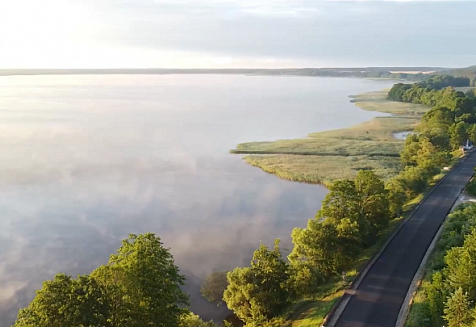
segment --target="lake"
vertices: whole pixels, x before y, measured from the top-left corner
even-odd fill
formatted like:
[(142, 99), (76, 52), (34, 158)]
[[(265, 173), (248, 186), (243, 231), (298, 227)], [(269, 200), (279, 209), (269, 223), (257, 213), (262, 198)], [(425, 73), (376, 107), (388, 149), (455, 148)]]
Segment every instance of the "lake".
[(79, 76), (23, 76), (0, 77), (0, 327), (11, 325), (19, 308), (27, 305), (42, 282), (60, 272), (74, 275), (91, 272), (97, 266), (105, 263), (129, 233), (155, 232), (171, 250), (182, 272), (188, 279), (187, 291), (192, 297), (192, 309), (207, 319), (221, 317), (224, 310), (199, 299), (199, 283), (209, 273), (249, 264), (252, 252), (263, 242), (270, 245), (275, 238), (282, 238), (284, 247), (289, 247), (292, 227), (305, 227), (308, 219), (313, 217), (326, 193), (325, 187), (284, 181), (244, 163), (240, 157), (227, 152), (240, 142), (305, 137), (307, 133), (344, 127), (371, 119), (376, 113), (362, 111), (349, 102), (348, 95), (390, 87), (395, 82), (357, 79), (332, 78), (210, 75), (83, 75)]

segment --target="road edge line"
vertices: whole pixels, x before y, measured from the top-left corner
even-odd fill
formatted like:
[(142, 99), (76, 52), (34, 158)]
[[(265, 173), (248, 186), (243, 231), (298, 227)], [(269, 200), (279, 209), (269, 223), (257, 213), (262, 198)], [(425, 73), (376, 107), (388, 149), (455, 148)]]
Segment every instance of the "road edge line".
[(415, 297), (423, 279), (426, 268), (427, 263), (429, 258), (433, 252), (436, 245), (440, 238), (444, 228), (444, 224), (459, 198), (465, 189), (463, 189), (453, 203), (452, 207), (448, 212), (440, 226), (425, 254), (415, 275), (409, 287), (405, 298), (399, 312), (395, 326), (396, 327), (403, 327), (405, 323), (408, 318), (413, 301)]
[(384, 244), (379, 252), (376, 253), (354, 280), (349, 288), (345, 290), (344, 294), (333, 306), (325, 318), (320, 326), (323, 327), (334, 327), (348, 303), (354, 294), (356, 290), (370, 269), (385, 250), (391, 241), (395, 238), (398, 233), (421, 205), (434, 191), (447, 177), (453, 173), (454, 169), (467, 159), (471, 154), (462, 158), (453, 166), (449, 172), (434, 185), (433, 185), (428, 192), (415, 207), (404, 221), (402, 221), (395, 231), (390, 236)]

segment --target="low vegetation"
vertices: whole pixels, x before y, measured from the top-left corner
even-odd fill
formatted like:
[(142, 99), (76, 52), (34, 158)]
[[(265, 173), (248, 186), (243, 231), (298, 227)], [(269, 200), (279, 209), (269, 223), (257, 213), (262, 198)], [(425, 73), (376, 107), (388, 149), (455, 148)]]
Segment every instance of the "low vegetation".
[(395, 138), (394, 133), (413, 130), (428, 107), (414, 104), (402, 103), (386, 100), (387, 91), (380, 91), (367, 93), (354, 97), (356, 105), (365, 109), (395, 114), (389, 117), (378, 117), (366, 122), (347, 128), (308, 134), (306, 139), (281, 140), (273, 142), (252, 142), (239, 144), (231, 153), (250, 154), (243, 159), (249, 163), (281, 178), (301, 182), (326, 184), (338, 179), (349, 178), (354, 178), (359, 170), (373, 170), (386, 181), (398, 173), (400, 165), (399, 154), (404, 145), (404, 141)]
[(471, 195), (474, 196), (476, 196), (476, 180), (474, 177), (468, 184), (466, 187), (466, 192)]

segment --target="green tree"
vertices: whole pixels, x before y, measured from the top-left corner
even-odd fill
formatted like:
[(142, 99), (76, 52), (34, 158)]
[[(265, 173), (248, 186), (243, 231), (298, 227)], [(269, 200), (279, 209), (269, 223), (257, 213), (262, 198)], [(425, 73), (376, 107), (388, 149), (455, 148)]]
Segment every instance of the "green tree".
[(476, 270), (476, 231), (474, 228), (470, 234), (466, 235), (464, 243), (462, 247), (452, 247), (447, 253), (445, 257), (445, 262), (447, 266), (446, 273), (449, 284), (455, 289), (462, 288), (467, 294), (470, 301), (476, 300), (476, 274), (474, 273)]
[(401, 215), (403, 206), (407, 199), (404, 188), (401, 181), (396, 178), (392, 178), (385, 186), (386, 190), (388, 191), (389, 207), (390, 214), (393, 218)]
[(453, 148), (454, 149), (456, 149), (463, 145), (466, 141), (468, 137), (467, 130), (467, 124), (463, 122), (459, 122), (452, 125), (449, 130), (450, 136), (450, 141)]
[(419, 137), (415, 134), (411, 134), (406, 138), (404, 147), (401, 153), (400, 152), (400, 157), (402, 164), (404, 167), (409, 166), (417, 166), (417, 154), (420, 149)]
[(114, 326), (141, 327), (145, 326), (168, 327), (175, 327), (179, 325), (182, 314), (189, 312), (183, 306), (188, 304), (188, 298), (181, 289), (185, 279), (179, 272), (168, 249), (164, 248), (160, 238), (151, 233), (138, 235), (130, 235), (129, 239), (124, 240), (117, 253), (110, 256), (109, 263), (96, 269), (92, 274), (101, 284), (105, 288), (109, 298), (112, 302), (111, 320)]
[(224, 300), (226, 303), (228, 308), (234, 312), (236, 316), (245, 322), (253, 321), (255, 313), (255, 308), (261, 304), (256, 303), (256, 297), (259, 291), (258, 285), (255, 283), (256, 279), (251, 267), (239, 267), (227, 273), (228, 286), (224, 293)]
[(221, 272), (214, 272), (207, 277), (200, 290), (203, 297), (209, 301), (218, 305), (223, 304), (223, 294), (228, 285), (227, 274), (226, 270)]
[(438, 147), (432, 144), (430, 138), (422, 137), (419, 143), (420, 147), (417, 152), (416, 160), (417, 166), (425, 170), (431, 175), (437, 174), (444, 165), (448, 163), (448, 157), (446, 152), (439, 151)]
[(425, 113), (422, 118), (421, 123), (418, 127), (418, 131), (421, 133), (431, 135), (445, 134), (448, 133), (449, 128), (454, 122), (454, 113), (449, 109), (445, 107), (434, 107)]
[(402, 183), (408, 198), (420, 193), (424, 192), (428, 186), (428, 173), (425, 169), (418, 167), (407, 167), (398, 175), (397, 180)]
[(224, 299), (228, 307), (243, 321), (260, 327), (264, 322), (273, 317), (282, 313), (289, 304), (291, 300), (291, 293), (289, 289), (289, 269), (288, 265), (281, 255), (279, 248), (279, 240), (276, 240), (274, 250), (269, 250), (265, 245), (261, 244), (259, 249), (255, 251), (251, 263), (251, 267), (243, 268), (237, 268), (227, 274), (228, 282), (228, 286), (224, 293)]
[(355, 181), (355, 185), (359, 200), (359, 204), (358, 206), (365, 221), (369, 222), (374, 229), (378, 231), (381, 230), (388, 225), (390, 216), (389, 207), (388, 193), (383, 182), (377, 177), (373, 171), (365, 170), (367, 171), (362, 170), (358, 172)]
[(102, 287), (92, 278), (86, 275), (74, 279), (64, 274), (57, 274), (52, 281), (47, 281), (43, 283), (43, 287), (37, 292), (36, 296), (29, 306), (20, 310), (17, 320), (13, 326), (16, 327), (103, 327), (112, 326), (108, 319), (111, 307)]
[(293, 294), (292, 295), (294, 299), (300, 299), (306, 297), (311, 296), (317, 292), (318, 287), (324, 283), (325, 279), (318, 269), (307, 262), (294, 262), (296, 263), (291, 265), (290, 276), (290, 288)]
[(310, 219), (306, 229), (295, 228), (291, 234), (294, 246), (292, 251), (288, 258), (293, 265), (300, 265), (304, 263), (314, 267), (320, 271), (325, 278), (329, 277), (340, 273), (348, 267), (359, 247), (353, 246), (353, 243), (348, 241), (345, 237), (340, 237), (339, 232), (335, 224), (331, 222), (322, 223), (315, 219)]
[(468, 131), (468, 135), (469, 139), (474, 143), (472, 144), (476, 144), (476, 124), (472, 124)]
[(426, 292), (428, 301), (430, 315), (434, 325), (437, 326), (443, 326), (443, 321), (444, 307), (446, 299), (448, 295), (444, 281), (444, 277), (440, 271), (434, 273), (432, 277), (432, 281), (428, 288)]
[(327, 218), (331, 218), (338, 220), (345, 218), (353, 218), (353, 220), (357, 219), (358, 213), (359, 193), (358, 195), (354, 181), (348, 180), (338, 180), (328, 187), (329, 191), (322, 203), (321, 208), (316, 216), (317, 219)]
[(445, 306), (444, 313), (444, 318), (448, 323), (448, 327), (465, 327), (469, 325), (473, 319), (472, 319), (470, 307), (470, 302), (466, 293), (464, 293), (462, 288), (458, 288), (449, 298)]
[(216, 327), (218, 326), (211, 321), (205, 323), (199, 316), (192, 313), (182, 314), (180, 321), (180, 327)]

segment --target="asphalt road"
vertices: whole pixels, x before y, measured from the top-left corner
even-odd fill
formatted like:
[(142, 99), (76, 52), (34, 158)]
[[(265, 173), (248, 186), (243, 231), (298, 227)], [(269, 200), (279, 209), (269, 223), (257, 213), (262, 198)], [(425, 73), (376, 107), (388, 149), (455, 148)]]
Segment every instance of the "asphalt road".
[(472, 153), (458, 166), (451, 171), (448, 175), (421, 204), (411, 217), (403, 226), (375, 262), (364, 277), (334, 326), (339, 327), (394, 327), (402, 304), (412, 280), (433, 238), (447, 214), (462, 190), (471, 177), (476, 163), (476, 153)]

